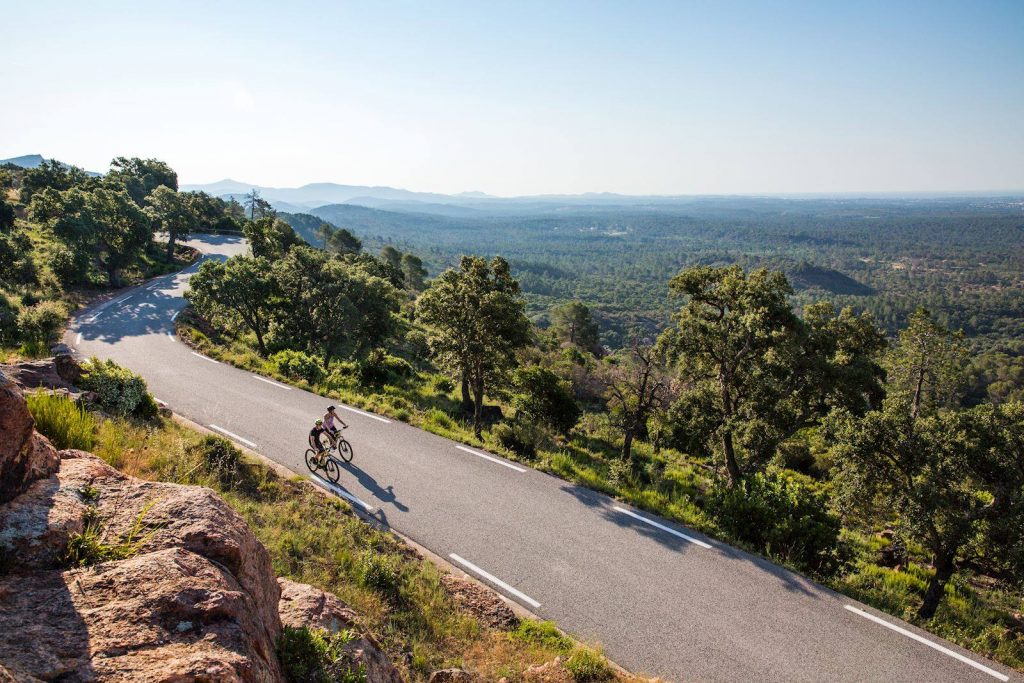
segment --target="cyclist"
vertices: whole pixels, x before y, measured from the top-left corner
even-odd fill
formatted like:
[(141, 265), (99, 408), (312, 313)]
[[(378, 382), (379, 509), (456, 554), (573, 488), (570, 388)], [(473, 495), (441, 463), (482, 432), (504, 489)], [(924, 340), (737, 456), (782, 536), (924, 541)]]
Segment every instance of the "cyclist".
[(326, 431), (323, 425), (323, 419), (317, 419), (309, 434), (310, 443), (317, 449), (318, 455), (324, 453), (324, 448), (319, 438), (320, 434)]
[(336, 410), (334, 405), (328, 407), (323, 419), (323, 428), (331, 435), (332, 440), (336, 440), (338, 435), (338, 429), (335, 425), (335, 422), (339, 423), (343, 429), (349, 426), (337, 415)]

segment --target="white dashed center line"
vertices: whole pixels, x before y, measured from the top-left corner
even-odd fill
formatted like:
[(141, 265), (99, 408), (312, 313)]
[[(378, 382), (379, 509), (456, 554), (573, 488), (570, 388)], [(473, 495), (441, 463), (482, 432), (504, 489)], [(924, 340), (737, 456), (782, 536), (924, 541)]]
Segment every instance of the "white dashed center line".
[(254, 374), (252, 376), (253, 378), (266, 383), (282, 389), (290, 391), (292, 388), (282, 384)]
[(76, 337), (75, 346), (79, 345), (81, 342), (82, 337), (81, 333), (78, 333)]
[(696, 545), (708, 549), (713, 548), (710, 544), (690, 536), (642, 516), (624, 508), (614, 505), (613, 509), (665, 532), (671, 534)]
[(192, 354), (209, 362), (217, 364), (220, 364), (220, 361), (215, 360), (193, 351)]
[(343, 405), (338, 405), (337, 407), (374, 419), (381, 422), (390, 424), (392, 421), (382, 417), (371, 413), (347, 406)]
[(462, 565), (477, 575), (533, 607), (535, 609), (540, 607), (540, 603), (472, 563), (468, 561), (456, 554), (453, 553), (448, 556), (453, 560)]
[(495, 457), (474, 450), (461, 445), (456, 445), (456, 448), (463, 451), (484, 459), (506, 467), (521, 473), (527, 470)]
[(851, 605), (844, 605), (845, 609), (853, 613), (868, 619), (878, 624), (945, 654), (1004, 682), (1009, 681), (1009, 677), (956, 652), (929, 640), (919, 635)]
[(214, 424), (208, 424), (210, 428), (220, 432), (254, 449), (258, 448), (256, 444), (225, 429)]

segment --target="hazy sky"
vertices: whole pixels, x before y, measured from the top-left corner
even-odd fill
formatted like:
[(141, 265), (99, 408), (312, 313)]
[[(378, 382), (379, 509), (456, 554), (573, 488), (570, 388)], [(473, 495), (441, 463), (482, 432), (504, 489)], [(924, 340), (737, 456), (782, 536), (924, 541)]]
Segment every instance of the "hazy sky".
[(265, 185), (291, 186), (316, 181), (389, 185), (428, 191), (480, 190), (501, 195), (596, 191), (663, 194), (1003, 190), (1024, 190), (1024, 0), (944, 2), (777, 2), (397, 2), (50, 2), (0, 2), (4, 26), (0, 43), (0, 158), (34, 152), (102, 171), (117, 154), (168, 160), (185, 184), (230, 178)]

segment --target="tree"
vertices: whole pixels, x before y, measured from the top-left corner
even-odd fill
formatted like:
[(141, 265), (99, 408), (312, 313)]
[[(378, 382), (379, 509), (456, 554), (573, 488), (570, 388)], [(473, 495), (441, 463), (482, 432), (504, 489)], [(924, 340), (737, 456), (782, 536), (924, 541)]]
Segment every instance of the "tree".
[(899, 338), (887, 360), (889, 394), (909, 404), (911, 419), (942, 406), (954, 406), (959, 402), (960, 394), (965, 384), (965, 372), (968, 355), (962, 332), (953, 332), (936, 322), (928, 310), (920, 308), (909, 318), (907, 327), (900, 333)]
[(149, 206), (146, 207), (146, 212), (153, 222), (154, 226), (168, 233), (167, 254), (168, 260), (173, 259), (174, 246), (177, 239), (187, 237), (192, 231), (198, 227), (198, 221), (188, 197), (164, 185), (160, 185), (151, 192), (148, 198)]
[(792, 290), (782, 273), (759, 270), (748, 274), (739, 266), (720, 268), (700, 266), (684, 270), (670, 281), (670, 291), (686, 298), (686, 303), (675, 316), (675, 327), (666, 333), (662, 343), (672, 351), (689, 381), (689, 388), (681, 395), (685, 405), (674, 411), (677, 415), (692, 416), (688, 431), (697, 441), (708, 442), (717, 436), (731, 482), (736, 483), (742, 478), (742, 470), (736, 450), (737, 432), (745, 425), (758, 425), (760, 432), (765, 426), (759, 418), (773, 409), (779, 399), (779, 382), (785, 374), (785, 359), (789, 357), (798, 322), (787, 301)]
[(984, 405), (965, 410), (940, 410), (932, 414), (915, 416), (902, 401), (895, 401), (858, 419), (840, 410), (826, 422), (833, 455), (840, 468), (838, 480), (844, 506), (876, 518), (896, 518), (901, 534), (931, 551), (934, 570), (917, 616), (923, 619), (933, 618), (950, 577), (962, 566), (981, 556), (1021, 551), (1024, 522), (1024, 404)]
[(464, 402), (472, 395), (474, 431), (478, 439), (481, 435), (483, 399), (485, 393), (494, 383), (505, 380), (508, 370), (515, 364), (515, 350), (526, 345), (530, 339), (530, 324), (525, 314), (518, 283), (511, 275), (508, 263), (498, 256), (489, 263), (481, 257), (463, 256), (458, 270), (449, 269), (436, 278), (429, 289), (420, 296), (417, 305), (418, 318), (430, 328), (429, 339), (432, 351), (439, 362), (462, 381)]
[[(228, 203), (203, 191), (180, 193), (197, 222), (197, 229), (208, 230), (220, 228), (225, 219), (231, 218), (228, 209)], [(238, 217), (245, 217), (243, 213)], [(235, 206), (241, 207), (235, 202)]]
[(726, 268), (694, 267), (683, 271), (670, 282), (671, 291), (687, 300), (675, 317), (675, 325), (664, 333), (660, 342), (677, 362), (686, 384), (671, 412), (676, 443), (686, 450), (720, 449), (732, 485), (738, 483), (746, 469), (763, 467), (775, 453), (778, 444), (840, 405), (860, 415), (881, 400), (881, 371), (874, 359), (885, 342), (870, 316), (857, 315), (847, 308), (837, 315), (827, 302), (808, 307), (803, 320), (797, 317), (786, 298), (793, 292), (782, 273), (759, 270), (748, 274), (737, 266)]
[(96, 239), (95, 248), (99, 265), (107, 274), (110, 287), (121, 287), (121, 272), (139, 259), (152, 236), (152, 230), (148, 216), (132, 199), (125, 190), (106, 187), (100, 187), (90, 193), (87, 203), (96, 227)]
[(84, 187), (90, 184), (91, 177), (82, 169), (53, 160), (44, 160), (38, 167), (23, 170), (20, 191), (20, 201), (27, 206), (32, 200), (36, 193), (48, 188), (58, 191), (65, 191), (77, 187)]
[(555, 308), (551, 311), (552, 329), (559, 339), (596, 355), (600, 350), (599, 329), (597, 324), (593, 319), (590, 309), (583, 303), (579, 301), (573, 301)]
[(282, 258), (294, 247), (307, 244), (287, 222), (275, 217), (265, 217), (246, 223), (243, 227), (243, 232), (248, 242), (253, 255), (275, 261)]
[(391, 265), (396, 269), (401, 270), (401, 259), (402, 253), (390, 245), (386, 245), (381, 249), (380, 256), (383, 260)]
[(394, 329), (394, 314), (398, 309), (398, 292), (389, 282), (368, 272), (358, 265), (307, 246), (295, 246), (273, 264), (273, 273), (279, 287), (281, 304), (275, 312), (274, 336), (276, 341), (292, 348), (300, 348), (321, 355), (329, 366), (332, 359), (348, 354), (361, 354), (380, 345)]
[(348, 230), (342, 228), (338, 228), (328, 223), (322, 223), (315, 231), (316, 236), (321, 240), (323, 249), (328, 252), (342, 254), (355, 254), (360, 252), (362, 248), (362, 244), (360, 240)]
[(164, 186), (174, 191), (178, 191), (178, 180), (176, 172), (165, 162), (155, 159), (148, 159), (117, 157), (111, 163), (111, 169), (104, 178), (104, 183), (111, 183), (116, 186), (123, 186), (136, 204), (143, 207), (147, 202), (147, 198), (153, 190), (160, 186)]
[(224, 262), (205, 261), (189, 281), (189, 288), (185, 296), (199, 314), (210, 320), (219, 320), (231, 323), (238, 320), (255, 335), (260, 355), (265, 357), (268, 353), (266, 339), (271, 322), (278, 288), (271, 271), (271, 264), (265, 259), (257, 257), (235, 256)]
[(658, 412), (667, 409), (671, 396), (672, 386), (664, 366), (661, 350), (634, 338), (628, 350), (608, 360), (602, 373), (613, 425), (623, 432), (623, 441), (621, 457), (635, 472), (638, 466), (633, 457), (632, 445), (635, 439), (646, 435), (648, 420)]
[(259, 190), (254, 187), (245, 197), (244, 206), (248, 207), (250, 214), (250, 221), (255, 221), (258, 217), (262, 219), (274, 217), (276, 213), (269, 202), (261, 198)]
[(5, 197), (0, 196), (0, 233), (11, 231), (14, 227), (15, 224), (16, 214), (13, 206), (6, 201)]
[(534, 424), (540, 424), (563, 434), (568, 434), (580, 419), (581, 411), (565, 382), (550, 369), (537, 365), (517, 369), (513, 376), (513, 383), (516, 393), (512, 402), (517, 418), (522, 417)]
[(405, 253), (401, 259), (401, 269), (406, 288), (414, 292), (420, 292), (424, 290), (425, 286), (425, 279), (428, 273), (420, 258), (410, 253)]

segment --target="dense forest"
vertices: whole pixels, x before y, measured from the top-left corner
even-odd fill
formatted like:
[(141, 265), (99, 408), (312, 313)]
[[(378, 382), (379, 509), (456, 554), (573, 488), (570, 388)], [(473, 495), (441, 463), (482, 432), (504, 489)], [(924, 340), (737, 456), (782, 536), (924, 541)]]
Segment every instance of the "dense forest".
[(117, 158), (106, 176), (93, 177), (57, 163), (30, 170), (5, 167), (2, 238), (3, 345), (40, 353), (54, 339), (68, 307), (97, 288), (116, 287), (185, 262), (191, 254), (174, 244), (196, 230), (238, 231), (249, 240), (249, 254), (203, 263), (189, 285), (190, 312), (178, 318), (178, 336), (213, 357), (489, 449), (674, 519), (806, 573), (826, 584), (1017, 668), (1024, 668), (1024, 405), (1021, 399), (1021, 206), (999, 201), (910, 202), (707, 200), (686, 209), (577, 209), (561, 215), (456, 219), (333, 205), (297, 215), (279, 214), (254, 191), (243, 202), (178, 191), (176, 174), (159, 161)]

